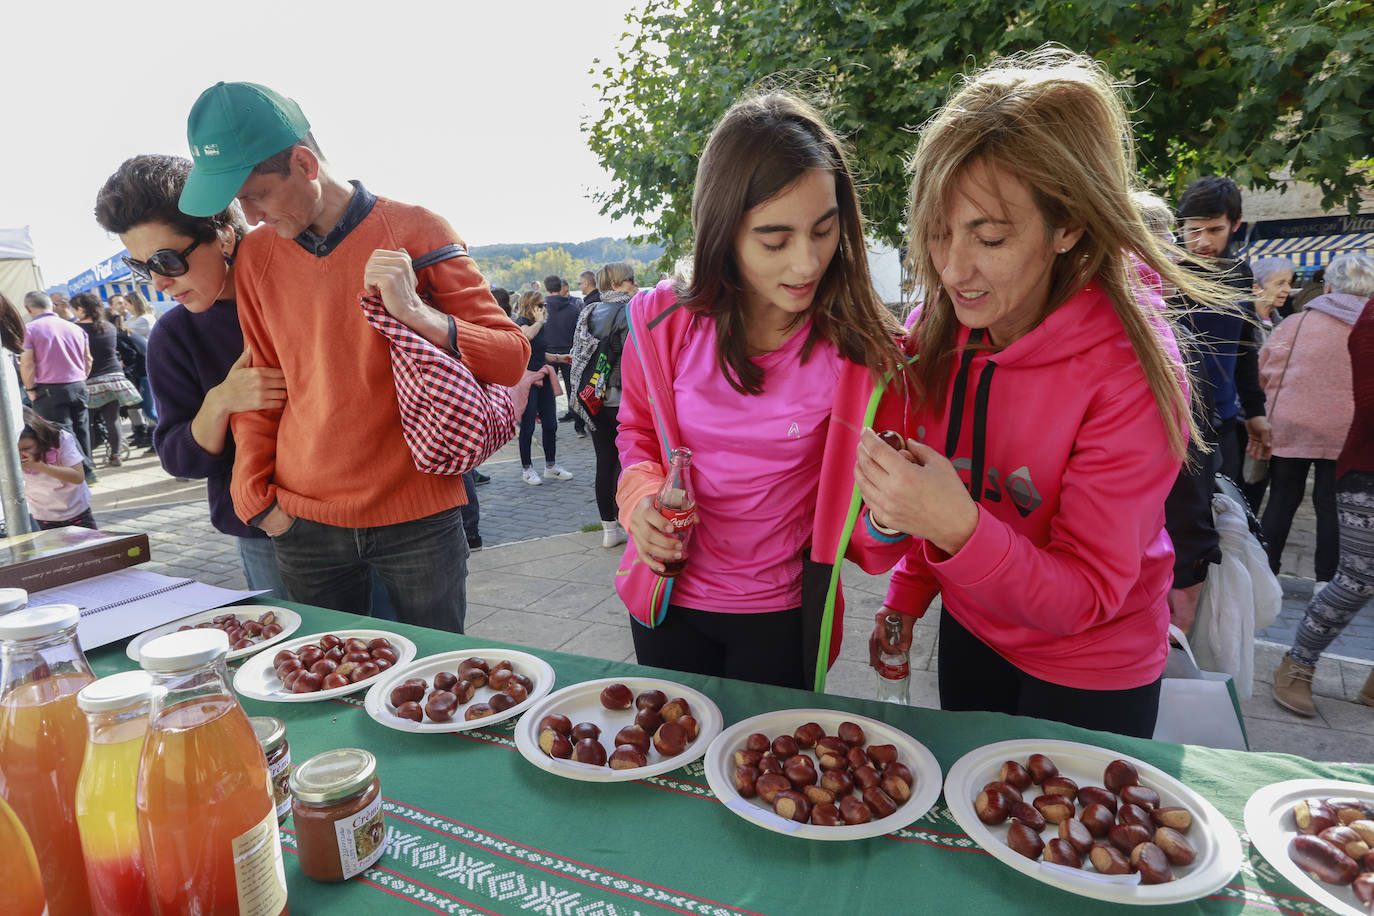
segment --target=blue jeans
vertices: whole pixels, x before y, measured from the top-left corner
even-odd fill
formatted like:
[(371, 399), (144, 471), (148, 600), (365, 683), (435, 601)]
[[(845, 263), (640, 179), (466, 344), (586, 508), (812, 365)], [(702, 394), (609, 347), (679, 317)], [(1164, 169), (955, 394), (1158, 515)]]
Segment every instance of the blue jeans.
[(146, 417), (155, 425), (158, 419), (155, 401), (152, 391), (150, 378), (145, 373), (138, 386), (140, 395), (143, 399), (141, 409)]
[(367, 528), (344, 528), (297, 517), (283, 534), (273, 539), (278, 565), (292, 600), (341, 611), (370, 615), (372, 611), (372, 574), (382, 581), (400, 622), (462, 633), (465, 613), (468, 548), (463, 534), (459, 509), (455, 507), (425, 518), (397, 524)]
[(268, 590), (265, 597), (288, 601), (288, 591), (279, 571), (273, 541), (268, 538), (237, 537), (237, 546), (249, 590)]
[(532, 466), (531, 450), (533, 433), (537, 415), (541, 427), (543, 451), (546, 465), (552, 466), (556, 460), (556, 442), (558, 423), (552, 379), (545, 377), (542, 385), (530, 387), (525, 411), (521, 419), (519, 434), (519, 451), (522, 467), (527, 468)]
[(480, 508), (473, 472), (470, 471), (462, 475), (465, 490), (468, 502), (460, 508), (463, 526), (467, 540), (471, 541), (479, 538)]

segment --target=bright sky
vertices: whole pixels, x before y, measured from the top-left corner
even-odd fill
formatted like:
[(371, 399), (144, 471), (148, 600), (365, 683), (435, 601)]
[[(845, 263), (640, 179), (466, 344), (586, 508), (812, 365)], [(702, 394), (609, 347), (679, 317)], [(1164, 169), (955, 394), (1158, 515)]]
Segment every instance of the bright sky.
[(595, 57), (612, 58), (634, 0), (379, 0), (192, 2), (120, 2), (17, 0), (6, 4), (5, 130), (0, 147), (0, 227), (31, 226), (45, 285), (61, 283), (120, 250), (120, 243), (97, 226), (92, 215), (96, 192), (123, 160), (139, 153), (187, 154), (185, 119), (198, 94), (219, 80), (259, 82), (299, 102), (327, 158), (345, 177), (361, 179), (374, 193), (426, 206), (446, 217), (470, 245), (510, 242), (580, 241), (604, 235), (625, 236), (632, 226), (600, 216), (589, 194), (610, 185), (578, 127), (600, 111), (590, 71)]

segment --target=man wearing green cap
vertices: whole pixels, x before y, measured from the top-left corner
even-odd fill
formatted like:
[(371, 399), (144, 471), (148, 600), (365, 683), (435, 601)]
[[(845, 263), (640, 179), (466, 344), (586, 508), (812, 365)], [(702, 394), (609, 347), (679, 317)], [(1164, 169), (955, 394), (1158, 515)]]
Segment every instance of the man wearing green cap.
[(418, 472), (402, 434), (388, 341), (368, 324), (358, 303), (361, 295), (377, 295), (392, 316), (438, 347), (457, 354), (479, 379), (509, 386), (519, 382), (529, 358), (529, 342), (498, 306), (456, 232), (431, 211), (379, 197), (331, 172), (297, 103), (262, 85), (220, 82), (200, 95), (187, 121), (193, 167), (180, 198), (181, 209), (191, 215), (215, 215), (238, 199), (250, 224), (263, 223), (240, 243), (234, 275), (244, 342), (254, 364), (281, 368), (290, 394), (286, 409), (235, 414), (232, 423), (237, 449), (231, 489), (237, 514), (272, 535), (282, 576), (294, 600), (347, 611), (369, 612), (371, 572), (384, 583), (400, 621), (463, 632), (467, 547), (458, 509), (466, 500), (461, 478)]

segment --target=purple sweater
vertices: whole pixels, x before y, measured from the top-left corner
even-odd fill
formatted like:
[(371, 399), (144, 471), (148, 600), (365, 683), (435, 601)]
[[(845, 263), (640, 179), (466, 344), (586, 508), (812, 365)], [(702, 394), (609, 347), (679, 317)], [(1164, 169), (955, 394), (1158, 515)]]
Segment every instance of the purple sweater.
[(153, 436), (161, 464), (168, 473), (178, 477), (206, 479), (211, 520), (216, 530), (238, 537), (267, 537), (260, 529), (246, 525), (235, 514), (229, 489), (235, 453), (232, 435), (227, 432), (224, 451), (216, 456), (205, 451), (194, 439), (190, 427), (209, 390), (223, 382), (230, 368), (243, 352), (244, 344), (235, 302), (221, 299), (206, 311), (195, 315), (179, 304), (166, 312), (154, 325), (148, 341), (147, 370), (160, 416)]

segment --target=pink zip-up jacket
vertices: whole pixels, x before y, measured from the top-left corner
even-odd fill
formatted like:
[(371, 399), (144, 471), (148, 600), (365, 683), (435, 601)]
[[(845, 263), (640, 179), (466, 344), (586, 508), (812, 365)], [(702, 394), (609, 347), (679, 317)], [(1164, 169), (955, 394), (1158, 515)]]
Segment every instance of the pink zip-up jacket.
[[(825, 600), (832, 616), (827, 667), (838, 657), (843, 631), (843, 595), (836, 568), (841, 558), (849, 558), (871, 574), (887, 570), (900, 557), (907, 545), (875, 537), (866, 523), (851, 525), (852, 510), (858, 511), (854, 472), (859, 436), (870, 408), (875, 411), (872, 425), (879, 429), (902, 429), (906, 414), (899, 383), (873, 405), (876, 385), (867, 367), (842, 360), (823, 454), (809, 558), (832, 569)], [(621, 525), (628, 530), (631, 512), (643, 497), (655, 495), (664, 480), (663, 454), (648, 401), (645, 373), (633, 333), (622, 355), (622, 398), (618, 415), (619, 429), (617, 441), (623, 468), (616, 493)], [(671, 281), (665, 281), (652, 291), (637, 295), (629, 304), (633, 328), (649, 328), (666, 378), (673, 378), (674, 360), (692, 320), (705, 320), (680, 307), (663, 320), (655, 320), (676, 302)], [(711, 404), (677, 403), (676, 411), (711, 410)], [(749, 519), (739, 519), (737, 525), (749, 526)], [(823, 670), (816, 689), (823, 689)], [(750, 532), (762, 539), (768, 532)]]
[[(1149, 684), (1161, 676), (1167, 656), (1168, 592), (1172, 581), (1173, 549), (1164, 528), (1164, 501), (1180, 470), (1143, 372), (1120, 321), (1105, 294), (1090, 283), (1029, 333), (1001, 351), (969, 349), (957, 358), (943, 411), (917, 413), (918, 437), (950, 458), (978, 502), (979, 520), (972, 538), (952, 557), (922, 539), (913, 541), (891, 577), (886, 604), (906, 615), (921, 616), (938, 592), (945, 611), (1016, 667), (1041, 680), (1081, 689), (1127, 689)], [(1168, 334), (1169, 352), (1178, 360), (1172, 334)], [(961, 329), (960, 344), (968, 343), (969, 329)]]

